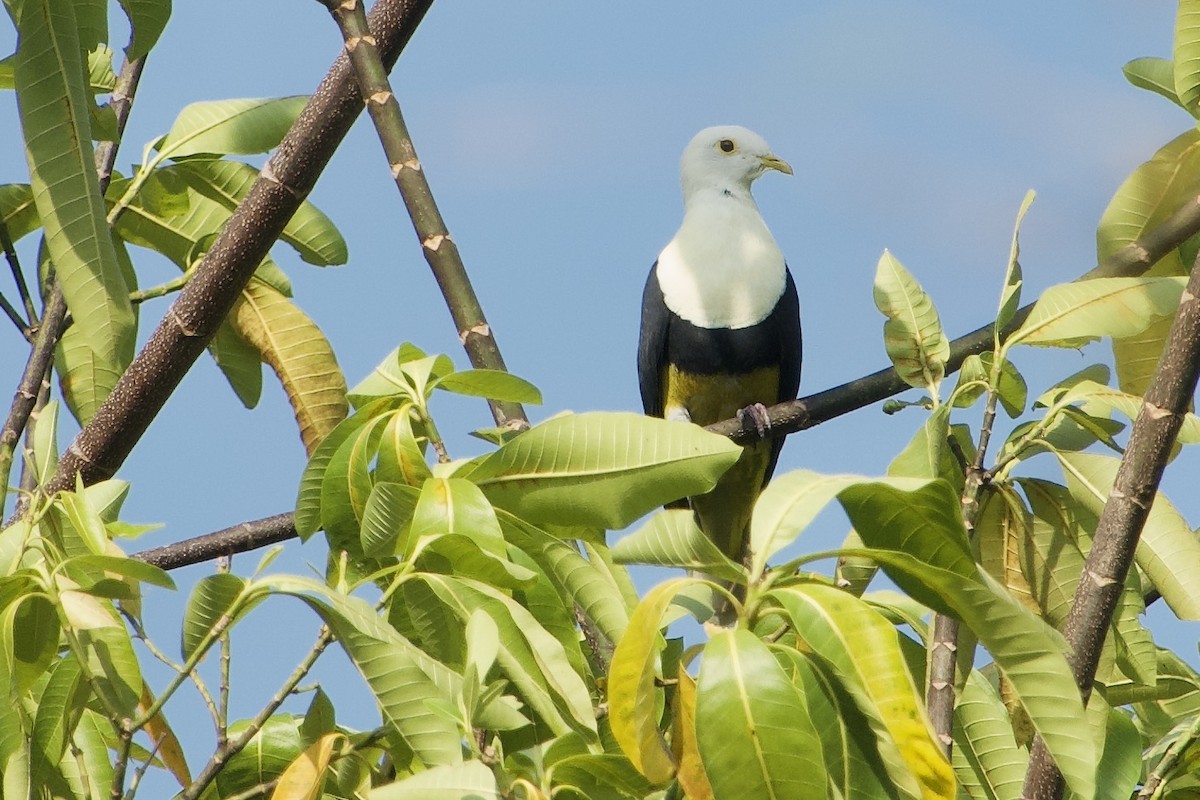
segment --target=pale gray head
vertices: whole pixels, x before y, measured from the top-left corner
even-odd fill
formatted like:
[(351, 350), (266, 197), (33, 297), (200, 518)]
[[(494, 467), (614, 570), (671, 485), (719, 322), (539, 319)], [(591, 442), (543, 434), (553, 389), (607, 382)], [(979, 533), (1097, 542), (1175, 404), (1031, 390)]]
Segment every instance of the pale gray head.
[(767, 170), (776, 170), (791, 175), (793, 171), (790, 165), (775, 155), (762, 137), (741, 126), (715, 126), (700, 131), (684, 149), (681, 159), (681, 179), (685, 200), (700, 191), (711, 190), (737, 196), (749, 196), (750, 184)]

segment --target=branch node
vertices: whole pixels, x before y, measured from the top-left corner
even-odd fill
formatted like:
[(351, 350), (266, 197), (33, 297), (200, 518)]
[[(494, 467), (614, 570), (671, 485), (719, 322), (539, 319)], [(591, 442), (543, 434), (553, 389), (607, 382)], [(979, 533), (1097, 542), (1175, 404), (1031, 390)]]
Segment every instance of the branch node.
[(1172, 416), (1173, 412), (1169, 409), (1146, 401), (1143, 407), (1143, 412), (1149, 419), (1158, 420)]
[(483, 337), (491, 337), (490, 326), (486, 323), (480, 323), (464, 330), (459, 333), (460, 342), (465, 345), (468, 339), (472, 334)]
[(432, 234), (426, 237), (422, 242), (422, 246), (430, 251), (435, 252), (441, 247), (444, 242), (452, 242), (450, 235), (448, 234)]
[(175, 324), (182, 335), (191, 338), (199, 335), (197, 331), (185, 323), (176, 311), (175, 306), (173, 305), (168, 311), (167, 315)]
[(1113, 578), (1105, 576), (1091, 570), (1087, 570), (1086, 573), (1091, 580), (1097, 587), (1102, 588), (1115, 584), (1116, 580)]
[(395, 97), (391, 91), (384, 90), (373, 93), (368, 99), (367, 103), (381, 106), (386, 104)]
[(397, 179), (404, 169), (409, 169), (419, 173), (422, 169), (420, 162), (416, 158), (392, 164), (390, 166), (392, 177)]

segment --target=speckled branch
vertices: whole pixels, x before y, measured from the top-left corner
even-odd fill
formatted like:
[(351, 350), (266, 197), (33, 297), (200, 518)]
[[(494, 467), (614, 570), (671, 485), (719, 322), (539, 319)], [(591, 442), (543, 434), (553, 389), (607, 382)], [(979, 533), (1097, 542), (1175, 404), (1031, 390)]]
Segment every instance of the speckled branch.
[[(363, 107), (346, 57), (338, 58), (196, 270), (196, 274), (180, 294), (108, 398), (62, 456), (56, 474), (46, 487), (49, 492), (73, 487), (78, 473), (86, 485), (113, 476), (214, 334), (252, 274), (310, 190)], [(386, 63), (393, 64), (433, 0), (380, 0), (372, 10), (371, 23)]]
[[(1158, 366), (1135, 423), (1112, 488), (1100, 518), (1063, 632), (1069, 646), (1069, 661), (1084, 701), (1090, 696), (1100, 652), (1145, 523), (1173, 445), (1200, 376), (1200, 260), (1198, 256), (1183, 294)], [(1063, 795), (1062, 780), (1040, 739), (1035, 741), (1023, 794), (1034, 800), (1055, 800)]]
[[(469, 279), (458, 250), (440, 213), (380, 58), (376, 42), (368, 29), (361, 0), (320, 0), (328, 9), (340, 28), (369, 113), (375, 125), (396, 184), (400, 192), (427, 261), (444, 296), (460, 339), (474, 368), (506, 370), (497, 342)], [(497, 426), (520, 428), (528, 427), (528, 420), (520, 403), (489, 401)]]

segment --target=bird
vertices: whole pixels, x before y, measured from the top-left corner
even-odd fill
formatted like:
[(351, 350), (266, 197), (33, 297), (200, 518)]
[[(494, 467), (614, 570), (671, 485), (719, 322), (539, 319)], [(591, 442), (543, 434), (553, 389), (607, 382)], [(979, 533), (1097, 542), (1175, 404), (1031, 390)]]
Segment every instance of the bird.
[(643, 293), (638, 353), (639, 388), (645, 414), (704, 426), (733, 417), (752, 420), (761, 439), (744, 447), (742, 455), (708, 493), (688, 498), (697, 526), (727, 556), (739, 564), (748, 558), (749, 525), (753, 504), (775, 470), (784, 438), (764, 438), (769, 426), (765, 406), (797, 398), (803, 352), (799, 301), (793, 276), (751, 193), (751, 184), (769, 170), (793, 175), (793, 167), (775, 155), (761, 136), (741, 126), (719, 126), (702, 129), (685, 147), (679, 165), (685, 212), (680, 227), (652, 265)]

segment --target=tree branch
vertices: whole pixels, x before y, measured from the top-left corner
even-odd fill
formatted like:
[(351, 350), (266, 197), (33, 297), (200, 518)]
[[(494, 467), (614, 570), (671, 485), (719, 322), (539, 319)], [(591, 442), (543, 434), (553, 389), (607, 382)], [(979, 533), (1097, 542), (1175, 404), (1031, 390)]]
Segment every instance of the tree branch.
[[(441, 215), (379, 55), (375, 40), (370, 34), (361, 0), (319, 0), (330, 12), (342, 32), (346, 52), (353, 66), (369, 113), (375, 125), (396, 184), (403, 199), (424, 254), (448, 306), (460, 340), (475, 368), (507, 371), (500, 351), (454, 242)], [(495, 422), (499, 427), (528, 428), (528, 420), (521, 404), (489, 400)]]
[(164, 569), (169, 570), (260, 548), (297, 537), (293, 521), (293, 514), (288, 512), (261, 519), (246, 522), (221, 530), (175, 543), (135, 553), (133, 557)]
[[(1138, 542), (1178, 432), (1200, 376), (1200, 260), (1198, 256), (1182, 296), (1159, 363), (1132, 431), (1112, 488), (1101, 514), (1063, 632), (1068, 644), (1068, 658), (1085, 704), (1089, 698), (1101, 650)], [(1056, 800), (1063, 795), (1063, 781), (1040, 737), (1034, 744), (1022, 796), (1036, 800)]]
[[(768, 411), (771, 427), (767, 435), (779, 436), (812, 427), (909, 389), (891, 367), (816, 394), (771, 407)], [(295, 537), (290, 513), (284, 513), (132, 555), (168, 570), (257, 548)], [(1160, 226), (1124, 248), (1079, 279), (1140, 275), (1165, 255), (1200, 230), (1200, 195), (1193, 198)], [(953, 341), (946, 375), (957, 371), (967, 356), (985, 351), (993, 345), (992, 326), (987, 325)], [(740, 444), (755, 441), (759, 435), (753, 426), (746, 427), (736, 418), (709, 425), (708, 430), (727, 436)], [(1007, 329), (1014, 329), (1026, 318), (1032, 306), (1028, 304), (1017, 312)]]
[[(773, 406), (768, 409), (769, 437), (782, 436), (805, 429), (911, 389), (891, 367), (807, 397)], [(1154, 264), (1200, 230), (1200, 195), (1194, 195), (1162, 224), (1119, 250), (1103, 262), (1075, 280), (1084, 280), (1102, 277), (1134, 277), (1142, 275)], [(967, 357), (988, 351), (994, 346), (993, 325), (989, 324), (951, 341), (951, 354), (946, 366), (947, 376), (956, 372)], [(734, 418), (707, 426), (707, 430), (726, 436), (741, 445), (759, 440), (755, 426)], [(1032, 303), (1019, 309), (1005, 328), (1006, 333), (1018, 329), (1032, 309)]]
[[(363, 107), (346, 57), (338, 58), (261, 173), (151, 337), (113, 389), (112, 393), (62, 456), (56, 474), (45, 487), (47, 493), (72, 488), (79, 474), (86, 486), (114, 475), (223, 321), (255, 269), (308, 193)], [(372, 11), (372, 25), (387, 63), (393, 64), (433, 0), (379, 0)]]

